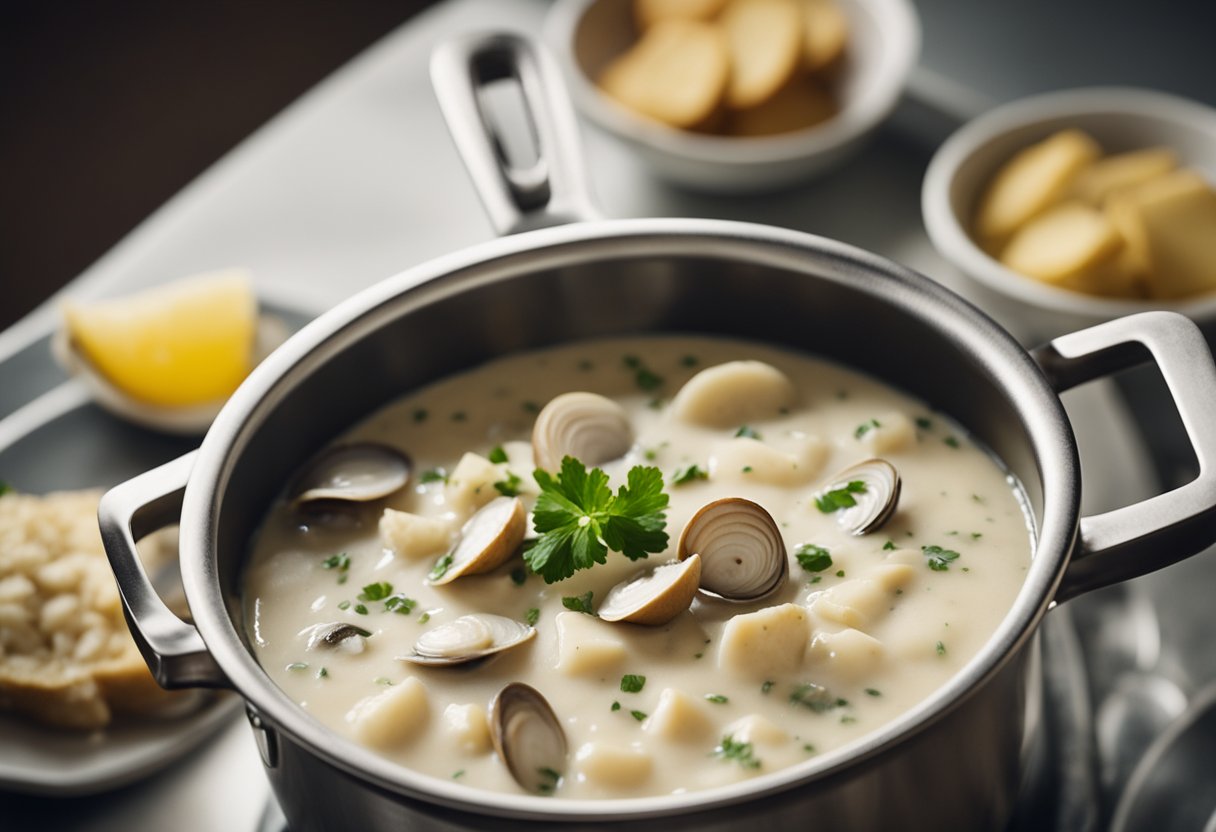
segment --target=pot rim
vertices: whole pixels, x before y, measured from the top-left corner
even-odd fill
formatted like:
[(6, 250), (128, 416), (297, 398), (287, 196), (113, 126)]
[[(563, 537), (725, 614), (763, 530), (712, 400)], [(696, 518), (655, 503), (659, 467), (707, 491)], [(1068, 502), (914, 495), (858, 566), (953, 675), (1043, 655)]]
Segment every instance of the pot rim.
[[(210, 653), (235, 688), (262, 718), (328, 764), (385, 790), (428, 803), (483, 815), (554, 821), (621, 821), (702, 812), (835, 778), (904, 743), (949, 713), (991, 678), (1023, 647), (1049, 606), (1073, 547), (1079, 520), (1080, 470), (1073, 433), (1060, 401), (1031, 357), (1012, 337), (978, 309), (925, 276), (854, 246), (800, 232), (750, 223), (704, 219), (633, 219), (584, 222), (500, 238), (414, 266), (358, 293), (312, 321), (254, 370), (219, 414), (198, 452), (185, 492), (181, 520), (181, 572), (195, 624)], [(815, 271), (836, 281), (884, 282), (884, 300), (942, 330), (932, 317), (943, 312), (950, 316), (948, 337), (1003, 383), (1031, 439), (1042, 484), (1043, 509), (1028, 575), (1008, 614), (980, 651), (942, 687), (900, 717), (846, 745), (793, 766), (727, 786), (672, 795), (602, 800), (568, 800), (476, 790), (411, 770), (330, 731), (278, 688), (247, 649), (225, 603), (215, 555), (220, 504), (237, 457), (245, 453), (253, 426), (316, 366), (383, 322), (470, 287), (548, 268), (585, 262), (602, 246), (635, 255), (687, 254), (736, 259), (796, 271)]]

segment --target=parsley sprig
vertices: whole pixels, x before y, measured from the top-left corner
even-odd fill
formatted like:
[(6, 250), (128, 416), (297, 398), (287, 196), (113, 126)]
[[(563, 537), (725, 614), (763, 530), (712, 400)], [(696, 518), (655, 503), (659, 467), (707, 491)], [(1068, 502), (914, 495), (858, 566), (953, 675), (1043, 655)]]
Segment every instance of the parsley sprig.
[(588, 472), (581, 461), (568, 456), (563, 459), (560, 472), (556, 477), (543, 470), (535, 470), (534, 477), (541, 490), (533, 515), (533, 524), (540, 536), (534, 546), (523, 555), (528, 566), (549, 584), (570, 577), (576, 571), (605, 563), (608, 550), (618, 551), (633, 561), (665, 550), (669, 542), (665, 528), (668, 496), (663, 490), (663, 475), (657, 467), (635, 466), (629, 471), (626, 484), (614, 496), (608, 485), (608, 476), (598, 467)]

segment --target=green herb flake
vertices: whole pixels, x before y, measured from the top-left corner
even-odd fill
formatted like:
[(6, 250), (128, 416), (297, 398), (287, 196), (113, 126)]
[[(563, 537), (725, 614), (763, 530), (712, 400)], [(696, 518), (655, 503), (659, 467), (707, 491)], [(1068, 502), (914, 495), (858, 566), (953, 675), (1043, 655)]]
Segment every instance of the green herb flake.
[(329, 570), (336, 570), (341, 573), (345, 572), (349, 569), (351, 561), (347, 553), (343, 552), (329, 556), (322, 561), (322, 568)]
[(743, 473), (747, 474), (748, 473), (752, 473), (754, 469), (753, 468), (752, 466), (748, 465), (749, 466), (745, 466), (741, 469)]
[(546, 767), (541, 767), (537, 771), (541, 778), (537, 785), (537, 791), (541, 794), (552, 794), (560, 784), (561, 780), (561, 774), (553, 769)]
[(641, 358), (633, 355), (627, 354), (621, 359), (624, 366), (630, 369), (636, 369), (642, 366)]
[(381, 676), (373, 680), (375, 684), (382, 686), (393, 686), (394, 683), (386, 677)]
[(802, 746), (804, 752), (811, 754), (816, 754), (816, 749), (814, 745), (809, 743), (807, 743)]
[(505, 451), (501, 445), (496, 445), (489, 453), (488, 457), (487, 457), (490, 462), (496, 464), (507, 463), (509, 460)]
[(629, 471), (626, 484), (614, 495), (608, 485), (608, 476), (598, 467), (588, 472), (580, 460), (566, 456), (557, 478), (538, 468), (533, 475), (541, 490), (533, 514), (533, 525), (540, 535), (535, 546), (523, 554), (528, 566), (549, 584), (569, 577), (576, 571), (605, 563), (608, 549), (620, 552), (632, 561), (666, 550), (669, 538), (665, 530), (668, 496), (663, 490), (663, 475), (657, 467), (635, 466)]
[(357, 596), (359, 601), (379, 601), (388, 598), (392, 593), (393, 589), (392, 584), (384, 581), (369, 584), (364, 586), (361, 593)]
[(883, 551), (891, 551), (897, 548), (895, 544), (891, 540), (887, 540), (884, 544), (882, 548)]
[(595, 616), (592, 604), (593, 592), (589, 591), (580, 596), (566, 596), (562, 597), (562, 603), (565, 608), (569, 610)]
[(853, 495), (867, 492), (867, 487), (864, 481), (854, 480), (849, 482), (843, 487), (829, 490), (815, 498), (816, 506), (822, 513), (829, 514), (841, 509), (856, 506), (856, 500)]
[(419, 624), (425, 624), (429, 621), (431, 617), (429, 612), (423, 612), (420, 616), (418, 620)]
[(727, 696), (719, 694), (706, 694), (704, 697), (707, 701), (716, 704), (726, 704), (730, 701)]
[(845, 714), (840, 717), (840, 724), (851, 724), (855, 723), (858, 719), (853, 715), (849, 714)]
[(763, 763), (755, 757), (752, 743), (735, 741), (732, 735), (725, 735), (711, 754), (725, 761), (732, 761), (736, 762), (745, 769), (759, 769)]
[(458, 779), (464, 776), (466, 773), (465, 769), (461, 769), (456, 771), (451, 775), (452, 779)]
[(453, 562), (454, 558), (452, 554), (448, 553), (437, 560), (428, 574), (428, 578), (433, 581), (440, 579), (447, 573)]
[(410, 615), (417, 604), (416, 600), (398, 593), (385, 599), (384, 608), (386, 612), (391, 612), (404, 615)]
[(961, 446), (959, 440), (953, 436), (948, 436), (943, 439), (943, 443), (948, 446), (955, 449), (959, 449)]
[(628, 693), (637, 693), (643, 690), (646, 680), (644, 675), (627, 674), (622, 676), (620, 683), (620, 691)]
[(493, 485), (500, 495), (507, 497), (514, 497), (520, 495), (521, 478), (513, 472), (508, 472), (507, 479), (496, 481)]
[(824, 713), (839, 707), (848, 706), (847, 700), (835, 696), (823, 686), (812, 683), (805, 683), (794, 688), (789, 697), (790, 703), (807, 709), (817, 713)]
[(869, 696), (874, 697), (881, 697), (882, 695), (881, 691), (874, 688), (867, 688), (863, 691)]
[(419, 481), (424, 484), (439, 482), (447, 483), (448, 477), (446, 470), (440, 467), (438, 467), (421, 472), (419, 476)]
[(935, 649), (938, 656), (942, 656), (946, 655), (947, 649), (943, 642), (939, 640), (936, 642)]
[(677, 486), (686, 484), (698, 480), (706, 480), (709, 476), (708, 472), (702, 469), (697, 464), (693, 464), (686, 467), (677, 469), (672, 475), (670, 482), (671, 486)]
[(811, 578), (808, 582), (810, 584), (819, 584), (822, 580), (822, 575), (816, 575)]
[(645, 720), (648, 716), (645, 712), (638, 710), (631, 710), (630, 713), (632, 717), (636, 720), (640, 722)]
[(688, 367), (698, 366), (699, 360), (695, 355), (686, 355), (681, 358), (680, 362), (681, 366)]
[(636, 371), (635, 378), (635, 382), (640, 389), (647, 392), (655, 390), (664, 383), (664, 379), (660, 376), (647, 368), (641, 367)]
[(527, 580), (527, 570), (523, 567), (514, 567), (510, 573), (510, 580), (517, 586), (523, 586)]
[(354, 610), (357, 614), (362, 615), (368, 615), (368, 608), (363, 604), (361, 603), (354, 606)]
[(316, 674), (317, 678), (327, 678), (329, 674), (326, 667), (321, 667)]
[(775, 685), (775, 681), (767, 680), (761, 685), (761, 692), (766, 695), (769, 694)]
[(344, 611), (350, 608), (351, 604), (350, 600), (344, 600), (338, 604), (337, 608)]
[(835, 573), (836, 577), (841, 578), (845, 577), (845, 570), (841, 569), (842, 570), (839, 570)]
[(809, 543), (800, 545), (795, 551), (795, 557), (799, 565), (805, 570), (811, 572), (821, 572), (831, 567), (833, 563), (829, 549)]
[(309, 666), (309, 664), (305, 662), (294, 662), (286, 666), (286, 670), (291, 671), (301, 671), (307, 669)]
[(922, 546), (922, 553), (926, 557), (929, 568), (934, 571), (948, 571), (950, 563), (957, 560), (960, 556), (958, 552), (940, 547), (936, 545), (929, 545), (927, 546)]
[(454, 422), (463, 422), (467, 420), (467, 415), (465, 411), (456, 411), (451, 414), (450, 419)]
[(761, 440), (761, 436), (758, 432), (748, 425), (744, 424), (738, 428), (734, 435), (737, 437), (749, 438), (757, 440)]
[(854, 432), (854, 437), (859, 440), (863, 438), (868, 432), (874, 429), (881, 428), (881, 423), (874, 419), (870, 419), (857, 427)]
[(412, 414), (413, 421), (416, 423), (422, 423), (428, 418), (429, 414), (427, 410), (423, 408), (415, 409)]
[(621, 705), (619, 701), (614, 700), (611, 705), (610, 710), (614, 712), (621, 710)]
[(980, 540), (984, 534), (977, 532), (970, 532), (970, 538), (974, 541)]
[(525, 621), (530, 626), (535, 626), (538, 621), (540, 616), (540, 609), (533, 607), (528, 609), (525, 614)]
[(577, 368), (582, 371), (591, 371), (594, 367), (594, 363), (587, 359), (582, 359), (577, 363)]
[(932, 430), (932, 423), (930, 419), (926, 417), (917, 417), (915, 420), (915, 424), (923, 430)]

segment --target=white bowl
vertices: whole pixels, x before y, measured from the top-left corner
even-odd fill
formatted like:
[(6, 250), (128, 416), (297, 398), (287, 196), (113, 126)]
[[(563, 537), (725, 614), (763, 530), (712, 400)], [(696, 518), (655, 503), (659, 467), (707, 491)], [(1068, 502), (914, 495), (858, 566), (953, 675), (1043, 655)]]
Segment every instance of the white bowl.
[(837, 88), (842, 104), (839, 114), (815, 127), (769, 137), (728, 137), (682, 131), (638, 115), (602, 92), (593, 81), (610, 60), (625, 51), (637, 38), (629, 0), (560, 0), (549, 15), (547, 37), (564, 71), (575, 105), (583, 115), (627, 144), (664, 179), (695, 190), (738, 193), (758, 192), (785, 187), (830, 169), (858, 147), (862, 139), (892, 112), (919, 54), (921, 24), (909, 0), (836, 0), (851, 24), (847, 52)]
[(1216, 183), (1216, 110), (1189, 100), (1150, 90), (1123, 88), (1091, 88), (1050, 93), (1027, 98), (994, 109), (964, 125), (940, 147), (928, 167), (922, 189), (922, 209), (928, 234), (939, 253), (973, 281), (982, 306), (1018, 335), (1044, 339), (1121, 316), (1153, 309), (1171, 309), (1187, 315), (1201, 324), (1216, 324), (1216, 292), (1181, 301), (1137, 300), (1096, 297), (1051, 286), (1012, 271), (982, 250), (970, 237), (969, 226), (978, 197), (999, 167), (1019, 150), (1067, 127), (1080, 128), (1094, 137), (1106, 152), (1118, 152), (1161, 145), (1175, 150), (1182, 166), (1197, 169)]

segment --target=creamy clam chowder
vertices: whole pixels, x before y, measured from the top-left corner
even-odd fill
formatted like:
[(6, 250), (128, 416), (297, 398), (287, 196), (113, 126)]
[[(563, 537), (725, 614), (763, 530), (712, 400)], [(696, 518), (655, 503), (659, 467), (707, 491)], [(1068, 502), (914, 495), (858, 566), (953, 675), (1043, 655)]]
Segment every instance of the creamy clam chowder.
[[(429, 386), (382, 409), (342, 437), (340, 444), (379, 442), (409, 457), (409, 482), (388, 496), (360, 504), (302, 498), (294, 485), (269, 514), (255, 541), (244, 582), (249, 637), (262, 666), (291, 698), (328, 727), (411, 769), (480, 789), (584, 798), (634, 797), (704, 789), (776, 771), (860, 738), (923, 700), (979, 651), (1013, 602), (1030, 564), (1031, 534), (1013, 480), (954, 423), (880, 382), (823, 360), (747, 342), (699, 337), (640, 337), (589, 342), (507, 357)], [(551, 584), (529, 567), (522, 552), (543, 551), (552, 570), (587, 554), (571, 543), (590, 522), (574, 508), (546, 511), (550, 531), (538, 531), (536, 456), (547, 460), (549, 489), (557, 483), (563, 444), (586, 450), (586, 468), (606, 473), (612, 512), (637, 522), (600, 527), (591, 548), (608, 544), (604, 561)], [(534, 425), (560, 418), (558, 397), (573, 391), (594, 394), (576, 402), (568, 430)], [(656, 540), (656, 489), (668, 537)], [(618, 586), (675, 561), (627, 590)], [(898, 473), (898, 498), (884, 471)], [(337, 474), (338, 488), (360, 478)]]

